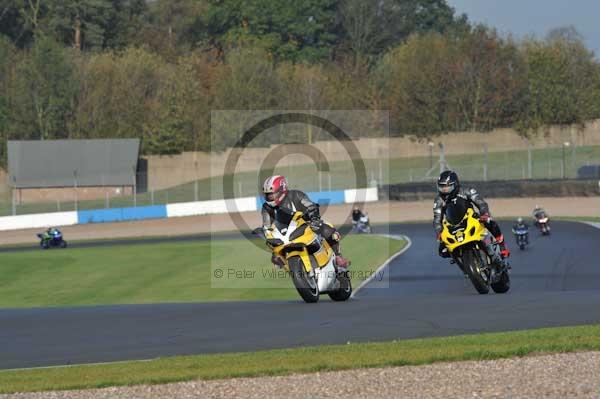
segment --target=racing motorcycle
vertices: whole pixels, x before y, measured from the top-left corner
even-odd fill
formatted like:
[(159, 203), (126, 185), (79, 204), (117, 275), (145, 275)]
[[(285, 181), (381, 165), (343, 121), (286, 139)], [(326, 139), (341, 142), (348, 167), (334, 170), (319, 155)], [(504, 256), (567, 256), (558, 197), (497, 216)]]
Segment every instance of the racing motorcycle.
[(490, 286), (495, 293), (507, 293), (510, 288), (510, 280), (508, 264), (501, 258), (499, 245), (478, 219), (478, 215), (463, 200), (457, 197), (457, 201), (446, 208), (445, 218), (441, 238), (451, 255), (453, 260), (470, 280), (479, 294), (488, 294)]
[(368, 214), (364, 214), (366, 215), (361, 216), (358, 221), (353, 221), (353, 232), (358, 233), (362, 233), (369, 234), (372, 232), (369, 219)]
[(520, 249), (520, 250), (524, 250), (525, 248), (529, 243), (528, 231), (527, 227), (521, 226), (514, 229), (513, 228), (513, 233), (515, 237), (515, 240)]
[(62, 233), (57, 229), (53, 229), (49, 232), (38, 233), (37, 236), (40, 240), (40, 247), (43, 249), (48, 249), (52, 247), (65, 248), (67, 247), (67, 243), (64, 239)]
[(351, 281), (346, 268), (339, 267), (335, 263), (335, 255), (333, 250), (326, 240), (312, 230), (300, 211), (293, 212), (280, 209), (276, 214), (274, 224), (268, 229), (258, 228), (253, 230), (253, 234), (257, 235), (264, 239), (267, 245), (275, 256), (283, 260), (284, 268), (291, 276), (294, 286), (304, 301), (308, 303), (314, 303), (318, 301), (321, 294), (327, 293), (333, 301), (345, 301), (349, 299), (352, 293)]
[(544, 213), (543, 213), (539, 215), (536, 215), (535, 223), (538, 228), (538, 229), (542, 235), (550, 235), (549, 217)]

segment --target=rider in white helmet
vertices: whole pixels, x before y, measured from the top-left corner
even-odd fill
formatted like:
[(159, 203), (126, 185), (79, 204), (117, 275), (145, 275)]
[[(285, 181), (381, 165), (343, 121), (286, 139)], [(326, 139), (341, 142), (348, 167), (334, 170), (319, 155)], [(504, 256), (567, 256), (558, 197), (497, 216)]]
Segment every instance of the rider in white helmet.
[[(304, 214), (312, 229), (326, 240), (332, 248), (336, 256), (336, 264), (341, 267), (346, 267), (351, 263), (340, 254), (340, 242), (341, 236), (333, 226), (322, 221), (319, 210), (319, 205), (311, 201), (307, 195), (301, 191), (288, 189), (288, 185), (284, 176), (276, 175), (266, 179), (263, 185), (263, 191), (265, 202), (262, 207), (261, 211), (263, 223), (263, 228), (267, 229), (271, 227), (277, 213), (280, 209), (284, 208), (289, 211), (300, 211)], [(272, 260), (276, 265), (280, 265), (280, 261), (274, 257)]]

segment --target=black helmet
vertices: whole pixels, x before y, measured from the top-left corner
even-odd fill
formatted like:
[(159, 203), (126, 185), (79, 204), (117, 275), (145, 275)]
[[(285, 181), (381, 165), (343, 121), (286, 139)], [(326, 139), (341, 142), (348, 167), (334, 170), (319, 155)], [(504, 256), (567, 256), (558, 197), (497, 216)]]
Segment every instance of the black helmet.
[(437, 186), (438, 192), (442, 198), (453, 198), (458, 193), (459, 187), (459, 182), (458, 175), (454, 171), (448, 170), (441, 173), (439, 177), (437, 182)]

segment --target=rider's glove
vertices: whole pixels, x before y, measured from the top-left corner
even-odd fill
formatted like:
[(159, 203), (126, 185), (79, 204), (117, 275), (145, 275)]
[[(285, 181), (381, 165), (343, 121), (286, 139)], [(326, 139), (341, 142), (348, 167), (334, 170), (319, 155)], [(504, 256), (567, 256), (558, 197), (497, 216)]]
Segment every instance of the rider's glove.
[(491, 215), (490, 217), (489, 213), (484, 213), (480, 215), (479, 220), (480, 222), (485, 223), (489, 222), (490, 218), (491, 220)]
[(319, 219), (314, 219), (310, 221), (310, 227), (314, 232), (318, 232), (320, 229), (322, 225), (322, 221)]

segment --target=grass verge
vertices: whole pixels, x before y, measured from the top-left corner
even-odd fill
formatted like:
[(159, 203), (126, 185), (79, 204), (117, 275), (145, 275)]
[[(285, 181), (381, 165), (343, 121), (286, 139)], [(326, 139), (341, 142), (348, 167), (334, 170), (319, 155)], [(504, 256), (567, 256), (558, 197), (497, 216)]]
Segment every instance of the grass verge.
[(156, 360), (23, 370), (0, 371), (0, 393), (75, 389), (142, 384), (155, 384), (200, 379), (211, 379), (279, 375), (360, 368), (417, 365), (446, 361), (483, 360), (522, 356), (539, 353), (569, 352), (587, 350), (600, 350), (600, 325), (540, 329), (512, 332), (397, 341), (384, 343), (364, 343), (242, 353), (161, 358)]
[[(275, 300), (298, 299), (297, 294), (288, 276), (274, 276), (269, 253), (263, 250), (264, 244), (257, 246), (246, 240), (220, 240), (211, 241), (173, 242), (97, 247), (26, 251), (0, 253), (0, 307), (78, 306), (83, 305), (183, 302), (242, 300)], [(351, 268), (355, 287), (388, 258), (404, 246), (405, 242), (379, 236), (351, 236), (343, 240), (344, 254), (353, 261)], [(218, 268), (224, 272), (220, 279), (213, 279), (213, 272)], [(252, 273), (252, 279), (247, 279), (248, 273)]]

